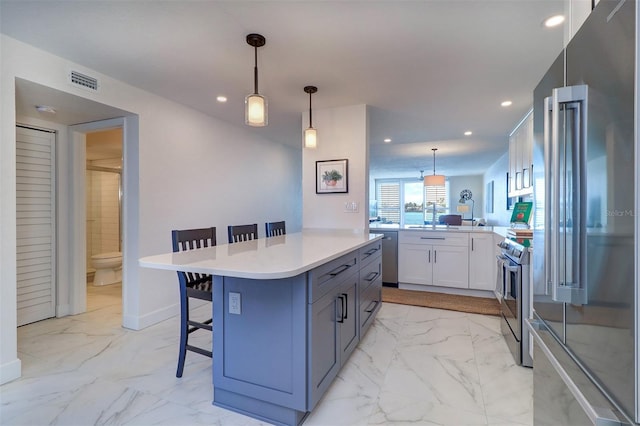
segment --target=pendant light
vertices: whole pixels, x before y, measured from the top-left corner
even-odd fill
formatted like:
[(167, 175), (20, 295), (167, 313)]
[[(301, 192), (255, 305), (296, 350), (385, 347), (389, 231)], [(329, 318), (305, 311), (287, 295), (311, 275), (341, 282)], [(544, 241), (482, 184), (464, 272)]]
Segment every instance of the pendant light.
[(254, 48), (255, 59), (254, 74), (254, 92), (245, 98), (245, 124), (256, 127), (261, 127), (266, 126), (268, 122), (267, 101), (265, 97), (261, 96), (258, 92), (258, 78), (257, 55), (257, 48), (265, 45), (266, 41), (265, 37), (259, 34), (248, 34), (246, 37), (246, 42)]
[(317, 87), (313, 86), (305, 86), (304, 91), (309, 94), (309, 126), (304, 132), (304, 148), (308, 148), (315, 149), (317, 146), (317, 129), (313, 128), (312, 121), (312, 102), (311, 100), (312, 94), (317, 92)]
[(435, 168), (435, 154), (438, 148), (432, 148), (433, 154), (433, 175), (427, 176), (424, 177), (424, 186), (445, 186), (445, 175), (436, 175)]

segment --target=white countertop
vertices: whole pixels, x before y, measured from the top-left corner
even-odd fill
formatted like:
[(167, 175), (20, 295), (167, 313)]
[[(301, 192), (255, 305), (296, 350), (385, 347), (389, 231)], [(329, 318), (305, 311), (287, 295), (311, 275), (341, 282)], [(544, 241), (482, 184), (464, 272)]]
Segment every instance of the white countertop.
[(462, 225), (458, 226), (436, 225), (435, 227), (432, 225), (405, 225), (401, 227), (397, 224), (390, 224), (370, 223), (370, 231), (374, 232), (377, 230), (385, 231), (386, 230), (419, 231), (436, 231), (459, 232), (478, 232), (485, 233), (483, 232), (495, 233), (502, 236), (506, 236), (506, 231), (509, 227), (485, 226), (464, 226)]
[(259, 279), (277, 279), (293, 277), (362, 247), (375, 240), (383, 238), (381, 234), (365, 233), (361, 231), (341, 230), (314, 230), (306, 229), (301, 232), (266, 238), (182, 252), (161, 254), (142, 258), (139, 261), (140, 266), (150, 268), (201, 273), (242, 278)]

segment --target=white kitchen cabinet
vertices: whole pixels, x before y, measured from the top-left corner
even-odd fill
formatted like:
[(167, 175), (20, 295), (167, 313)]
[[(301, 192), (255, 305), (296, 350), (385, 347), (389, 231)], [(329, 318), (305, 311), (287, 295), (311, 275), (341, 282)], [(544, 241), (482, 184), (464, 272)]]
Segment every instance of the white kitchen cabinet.
[(407, 232), (400, 232), (399, 239), (398, 270), (400, 283), (462, 288), (468, 288), (468, 233), (458, 233), (430, 231), (423, 232), (413, 231)]
[(442, 245), (438, 246), (434, 246), (433, 281), (433, 285), (445, 287), (464, 288), (468, 288), (469, 279), (468, 270), (468, 247), (464, 246), (451, 246)]
[(429, 245), (409, 244), (399, 244), (398, 267), (398, 282), (407, 283), (429, 285), (433, 285), (433, 280), (432, 276), (433, 266), (431, 259), (433, 246)]
[(496, 284), (496, 266), (494, 233), (470, 233), (469, 262), (469, 288), (472, 289), (494, 291)]
[(532, 155), (533, 143), (533, 114), (531, 110), (513, 131), (509, 137), (509, 174), (508, 189), (509, 197), (519, 196), (531, 194), (533, 189), (532, 181), (533, 171)]

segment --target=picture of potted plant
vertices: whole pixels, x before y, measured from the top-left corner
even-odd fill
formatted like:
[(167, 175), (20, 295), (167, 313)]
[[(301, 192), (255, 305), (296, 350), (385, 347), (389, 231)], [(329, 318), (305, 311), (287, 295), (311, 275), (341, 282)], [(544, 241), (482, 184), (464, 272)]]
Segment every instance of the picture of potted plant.
[(335, 160), (324, 160), (316, 161), (316, 172), (315, 176), (316, 186), (316, 194), (348, 193), (348, 183), (349, 179), (348, 170), (348, 159), (339, 159)]
[(322, 179), (326, 186), (336, 186), (337, 182), (342, 179), (343, 176), (342, 176), (337, 170), (333, 169), (329, 171), (325, 171), (322, 176)]

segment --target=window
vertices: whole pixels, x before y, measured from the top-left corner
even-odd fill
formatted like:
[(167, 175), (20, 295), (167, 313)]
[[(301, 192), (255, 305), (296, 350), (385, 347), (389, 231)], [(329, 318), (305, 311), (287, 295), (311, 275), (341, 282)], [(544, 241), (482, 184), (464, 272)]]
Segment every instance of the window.
[(425, 214), (425, 223), (427, 222), (432, 223), (434, 216), (434, 205), (435, 207), (435, 221), (437, 222), (440, 215), (449, 214), (448, 197), (449, 199), (449, 181), (446, 179), (444, 187), (437, 187), (425, 186), (424, 191), (426, 203)]
[(424, 187), (422, 180), (412, 179), (376, 179), (377, 216), (385, 223), (396, 223), (402, 225), (420, 225), (431, 222), (433, 217), (433, 206), (435, 202), (436, 221), (441, 214), (448, 214), (449, 210), (448, 202), (449, 198), (449, 181), (445, 181), (445, 187)]
[(378, 183), (376, 180), (376, 195), (378, 203), (378, 210), (377, 215), (384, 223), (400, 223), (400, 182), (397, 181), (393, 182), (386, 182)]

